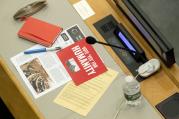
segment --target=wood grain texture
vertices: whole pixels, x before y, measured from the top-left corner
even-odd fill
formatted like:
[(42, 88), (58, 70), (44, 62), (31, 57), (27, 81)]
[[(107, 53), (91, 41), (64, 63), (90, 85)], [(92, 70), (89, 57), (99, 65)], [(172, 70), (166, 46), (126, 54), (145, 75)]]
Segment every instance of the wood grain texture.
[[(158, 57), (155, 53), (144, 40), (143, 38), (137, 31), (134, 27), (124, 15), (115, 5), (112, 0), (87, 0), (90, 5), (95, 12), (96, 14), (93, 16), (89, 18), (84, 21), (98, 39), (100, 41), (106, 42), (105, 41), (99, 33), (98, 33), (93, 25), (96, 22), (108, 15), (111, 14), (115, 17), (117, 21), (122, 23), (131, 34), (134, 38), (139, 43), (146, 53), (146, 54), (149, 59), (154, 58), (152, 57), (158, 58)], [(178, 89), (176, 85), (171, 81), (177, 76), (175, 75), (168, 75), (169, 72), (173, 72), (174, 69), (177, 74), (178, 70), (175, 68), (168, 69), (162, 64), (161, 70), (157, 73), (151, 77), (141, 83), (141, 87), (142, 93), (147, 100), (154, 106), (171, 95), (178, 91)], [(129, 70), (126, 67), (110, 47), (105, 47), (106, 49), (113, 58), (115, 61), (126, 74), (130, 74)], [(80, 0), (69, 0), (72, 5)], [(176, 65), (173, 66), (176, 67)]]
[(31, 99), (24, 91), (23, 86), (21, 86), (19, 81), (17, 80), (13, 74), (9, 69), (4, 61), (0, 58), (0, 96), (10, 111), (16, 119), (41, 119), (45, 118), (43, 117), (38, 109)]

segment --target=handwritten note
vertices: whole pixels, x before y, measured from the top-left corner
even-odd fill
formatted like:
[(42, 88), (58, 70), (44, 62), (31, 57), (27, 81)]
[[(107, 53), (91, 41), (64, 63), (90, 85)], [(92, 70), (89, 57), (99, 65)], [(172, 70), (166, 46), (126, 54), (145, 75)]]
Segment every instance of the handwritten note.
[(117, 77), (118, 72), (108, 68), (108, 70), (107, 72), (100, 75), (99, 76), (92, 79), (79, 86), (75, 86), (75, 85), (72, 81), (68, 83), (56, 98), (54, 101), (56, 103), (67, 108), (84, 116), (86, 116), (88, 113), (94, 106), (107, 89), (115, 78)]

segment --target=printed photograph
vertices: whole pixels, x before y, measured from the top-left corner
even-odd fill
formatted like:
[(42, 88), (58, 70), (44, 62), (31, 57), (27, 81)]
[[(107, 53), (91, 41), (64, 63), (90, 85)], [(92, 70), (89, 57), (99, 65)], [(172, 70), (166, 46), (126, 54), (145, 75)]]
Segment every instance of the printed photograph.
[(76, 25), (67, 30), (68, 33), (75, 42), (76, 42), (84, 38), (85, 38), (84, 34), (83, 34), (78, 25)]
[(67, 67), (69, 68), (71, 72), (76, 72), (80, 71), (80, 69), (78, 65), (74, 59), (73, 58), (69, 59), (66, 63)]
[(38, 58), (36, 58), (20, 66), (21, 69), (28, 80), (34, 89), (37, 94), (41, 93), (51, 88), (51, 85), (53, 82), (50, 78), (49, 76), (41, 64)]

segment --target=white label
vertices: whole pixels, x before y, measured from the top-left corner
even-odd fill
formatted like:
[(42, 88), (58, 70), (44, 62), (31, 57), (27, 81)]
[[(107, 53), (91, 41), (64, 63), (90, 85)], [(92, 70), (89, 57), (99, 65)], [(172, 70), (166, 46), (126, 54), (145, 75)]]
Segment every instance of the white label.
[(74, 4), (73, 5), (73, 6), (82, 18), (84, 20), (94, 15), (95, 13), (91, 7), (89, 5), (86, 0), (81, 0), (81, 1)]

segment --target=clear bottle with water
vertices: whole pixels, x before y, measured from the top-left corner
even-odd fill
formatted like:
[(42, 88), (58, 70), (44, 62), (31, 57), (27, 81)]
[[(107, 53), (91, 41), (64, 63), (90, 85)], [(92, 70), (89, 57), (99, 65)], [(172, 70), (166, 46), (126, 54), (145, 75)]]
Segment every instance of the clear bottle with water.
[(141, 98), (140, 83), (132, 76), (126, 76), (125, 79), (125, 84), (123, 86), (123, 91), (126, 101), (127, 104), (131, 106), (136, 106), (140, 104), (141, 102), (141, 100), (142, 96)]

